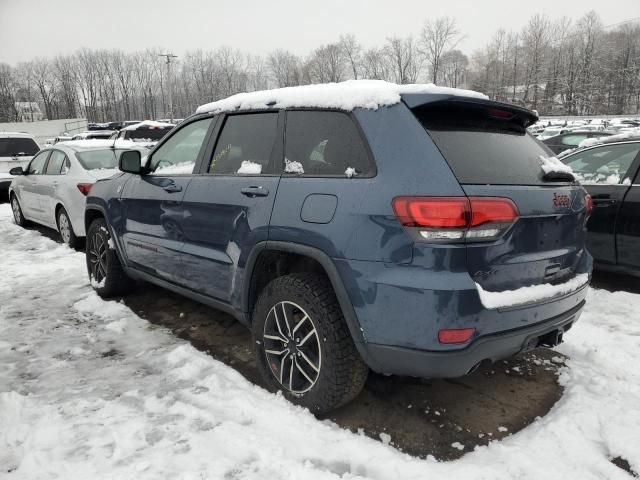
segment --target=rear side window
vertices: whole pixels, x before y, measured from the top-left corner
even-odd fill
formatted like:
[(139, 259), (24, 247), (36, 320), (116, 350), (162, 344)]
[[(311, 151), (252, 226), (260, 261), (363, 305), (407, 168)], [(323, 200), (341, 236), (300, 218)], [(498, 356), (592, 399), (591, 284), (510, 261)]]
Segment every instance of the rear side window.
[(57, 175), (61, 174), (62, 167), (65, 162), (66, 157), (64, 153), (58, 150), (53, 150), (50, 156), (50, 158), (46, 168), (46, 175)]
[(29, 138), (0, 138), (0, 157), (27, 156), (33, 156), (39, 151), (39, 147), (33, 139)]
[(356, 126), (348, 114), (341, 112), (319, 111), (289, 111), (287, 115), (285, 143), (285, 159), (284, 172), (309, 176), (351, 176), (369, 177), (375, 174), (375, 168)]
[(235, 175), (268, 173), (273, 170), (270, 165), (272, 153), (277, 135), (277, 113), (261, 113), (257, 114), (246, 114), (227, 116), (209, 165), (209, 174)]
[(548, 157), (552, 155), (546, 147), (528, 133), (518, 118), (509, 119), (505, 112), (476, 106), (443, 104), (434, 104), (414, 110), (416, 117), (425, 128), (444, 157), (461, 184), (531, 185), (548, 184), (543, 179), (540, 156)]

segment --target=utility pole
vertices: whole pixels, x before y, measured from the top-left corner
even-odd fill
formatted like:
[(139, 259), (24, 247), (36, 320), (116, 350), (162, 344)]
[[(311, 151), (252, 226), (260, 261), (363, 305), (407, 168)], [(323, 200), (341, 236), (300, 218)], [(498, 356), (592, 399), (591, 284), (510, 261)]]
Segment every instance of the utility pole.
[(173, 59), (178, 57), (170, 52), (163, 54), (158, 55), (164, 57), (165, 57), (165, 61), (167, 68), (167, 79), (169, 98), (169, 114), (171, 123), (173, 123), (173, 102), (172, 87), (171, 66)]

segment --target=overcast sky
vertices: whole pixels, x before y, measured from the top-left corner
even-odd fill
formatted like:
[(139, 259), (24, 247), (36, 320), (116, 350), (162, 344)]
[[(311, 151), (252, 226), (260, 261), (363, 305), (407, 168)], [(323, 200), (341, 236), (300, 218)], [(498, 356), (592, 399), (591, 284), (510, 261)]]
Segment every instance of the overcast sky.
[(599, 13), (606, 26), (640, 16), (640, 0), (440, 0), (436, 1), (418, 0), (100, 0), (0, 0), (0, 61), (13, 64), (40, 56), (44, 57), (72, 53), (81, 47), (98, 48), (119, 48), (129, 52), (157, 46), (169, 49), (179, 55), (190, 49), (213, 49), (224, 44), (248, 52), (263, 54), (277, 48), (288, 49), (297, 54), (305, 54), (319, 45), (336, 40), (342, 33), (353, 33), (366, 47), (384, 43), (385, 36), (417, 34), (425, 19), (444, 15), (455, 16), (465, 37), (459, 47), (467, 54), (485, 44), (498, 28), (520, 29), (534, 13), (545, 13), (554, 18), (565, 16), (575, 19), (592, 9)]

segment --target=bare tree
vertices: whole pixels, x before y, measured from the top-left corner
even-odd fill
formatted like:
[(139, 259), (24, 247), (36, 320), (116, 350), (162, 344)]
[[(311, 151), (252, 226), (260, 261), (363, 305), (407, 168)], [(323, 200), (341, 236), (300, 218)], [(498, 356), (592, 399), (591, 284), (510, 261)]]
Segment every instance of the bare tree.
[(429, 67), (431, 75), (431, 81), (435, 84), (438, 80), (442, 55), (448, 50), (454, 48), (460, 39), (455, 19), (450, 17), (444, 16), (425, 22), (420, 37), (420, 44)]
[(362, 47), (353, 34), (349, 34), (340, 36), (339, 43), (347, 59), (351, 69), (353, 79), (358, 79), (359, 75), (362, 51)]
[(388, 38), (385, 48), (385, 54), (390, 67), (390, 71), (393, 78), (396, 83), (403, 84), (416, 83), (420, 72), (421, 63), (420, 55), (413, 37), (410, 36), (403, 39), (399, 37)]

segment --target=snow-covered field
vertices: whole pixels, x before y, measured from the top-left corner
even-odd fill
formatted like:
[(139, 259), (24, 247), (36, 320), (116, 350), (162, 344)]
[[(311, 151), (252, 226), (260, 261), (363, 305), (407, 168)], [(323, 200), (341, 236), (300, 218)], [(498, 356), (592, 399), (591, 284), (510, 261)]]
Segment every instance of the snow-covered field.
[(0, 478), (17, 479), (297, 479), (369, 478), (378, 480), (447, 478), (452, 479), (629, 479), (631, 475), (609, 462), (610, 457), (624, 457), (635, 471), (640, 473), (640, 295), (591, 290), (585, 313), (559, 350), (570, 357), (559, 378), (566, 392), (549, 414), (518, 433), (477, 449), (454, 462), (415, 459), (384, 444), (318, 420), (304, 410), (251, 384), (233, 369), (200, 352), (162, 328), (147, 323), (119, 302), (104, 302), (92, 292), (85, 271), (84, 256), (33, 231), (23, 230), (12, 223), (8, 204), (0, 207)]

